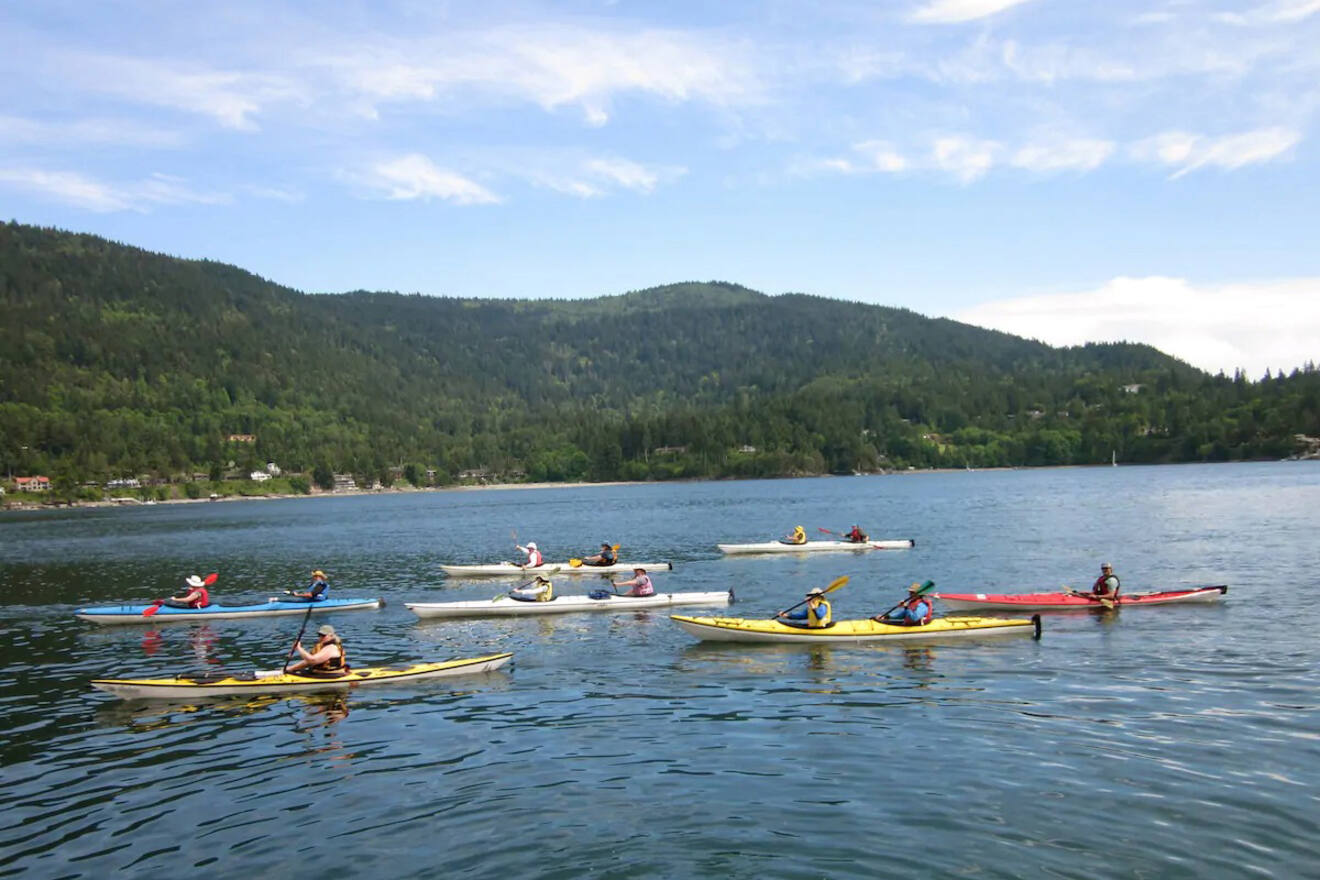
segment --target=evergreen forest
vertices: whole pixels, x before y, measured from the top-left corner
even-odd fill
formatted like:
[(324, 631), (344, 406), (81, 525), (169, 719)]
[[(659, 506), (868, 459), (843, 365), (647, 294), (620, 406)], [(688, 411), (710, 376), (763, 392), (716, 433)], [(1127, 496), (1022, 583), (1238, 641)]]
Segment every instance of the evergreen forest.
[(1123, 343), (1061, 348), (910, 311), (799, 294), (766, 295), (728, 282), (684, 283), (587, 300), (467, 299), (374, 292), (305, 294), (221, 263), (173, 258), (86, 235), (10, 223), (0, 229), (0, 471), (10, 475), (48, 474), (61, 489), (130, 476), (171, 483), (218, 481), (270, 463), (328, 488), (336, 472), (369, 483), (446, 484), (462, 480), (595, 481), (840, 474), (899, 469), (1023, 466), (1276, 459), (1299, 452), (1299, 435), (1320, 436), (1320, 377), (1312, 363), (1271, 377), (1208, 375), (1149, 346)]

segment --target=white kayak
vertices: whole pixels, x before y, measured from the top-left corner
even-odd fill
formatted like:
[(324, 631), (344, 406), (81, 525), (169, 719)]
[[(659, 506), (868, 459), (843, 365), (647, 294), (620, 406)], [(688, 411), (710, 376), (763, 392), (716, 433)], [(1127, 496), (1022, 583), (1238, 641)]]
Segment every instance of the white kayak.
[(371, 667), (356, 668), (344, 674), (332, 677), (321, 675), (289, 673), (277, 670), (195, 677), (185, 676), (157, 679), (98, 679), (91, 682), (92, 686), (124, 699), (184, 699), (291, 692), (310, 692), (346, 690), (369, 684), (396, 683), (493, 671), (504, 665), (513, 655), (507, 652), (488, 656), (436, 662), (422, 662), (399, 668)]
[(811, 541), (801, 544), (792, 544), (776, 541), (742, 544), (717, 544), (719, 550), (726, 554), (807, 553), (811, 552), (854, 551), (908, 549), (916, 545), (914, 540), (904, 539), (900, 540), (874, 540), (861, 543), (842, 541)]
[(440, 565), (441, 570), (451, 576), (468, 577), (525, 576), (561, 574), (586, 575), (595, 574), (602, 575), (611, 574), (632, 573), (635, 568), (644, 568), (647, 572), (673, 570), (670, 562), (639, 562), (621, 563), (605, 566), (590, 565), (585, 563), (575, 567), (566, 562), (548, 562), (538, 567), (525, 567), (509, 562), (491, 564), (454, 565), (448, 564)]
[(726, 605), (734, 601), (733, 590), (726, 591), (663, 593), (642, 597), (633, 597), (608, 594), (598, 599), (583, 595), (569, 595), (557, 596), (548, 602), (528, 601), (514, 599), (506, 595), (487, 600), (464, 601), (444, 603), (404, 603), (406, 607), (422, 618), (449, 618), (532, 615), (600, 611), (625, 611), (683, 605)]

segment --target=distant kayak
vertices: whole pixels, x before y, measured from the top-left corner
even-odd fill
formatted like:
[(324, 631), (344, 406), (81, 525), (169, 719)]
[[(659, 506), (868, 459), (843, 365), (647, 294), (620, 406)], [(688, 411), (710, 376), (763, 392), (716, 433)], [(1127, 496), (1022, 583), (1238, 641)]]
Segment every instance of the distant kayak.
[(915, 546), (915, 541), (907, 539), (899, 540), (883, 540), (858, 543), (843, 541), (811, 541), (801, 544), (789, 544), (777, 541), (742, 544), (717, 544), (718, 548), (725, 554), (807, 553), (812, 552), (884, 550), (907, 549)]
[(1038, 616), (1027, 619), (972, 617), (937, 618), (922, 626), (898, 626), (880, 623), (870, 619), (837, 621), (828, 627), (818, 628), (800, 627), (769, 619), (717, 618), (670, 615), (684, 630), (702, 640), (753, 643), (783, 643), (810, 644), (941, 639), (972, 636), (1021, 634), (1040, 636), (1040, 620)]
[(573, 566), (566, 562), (548, 562), (534, 568), (527, 568), (511, 563), (503, 563), (462, 565), (444, 564), (439, 566), (446, 575), (468, 577), (505, 576), (567, 574), (578, 574), (582, 575), (632, 573), (634, 568), (641, 567), (649, 572), (672, 570), (672, 564), (668, 562), (641, 562), (621, 563), (605, 566), (597, 566), (584, 563), (579, 566)]
[(513, 655), (507, 652), (482, 657), (435, 662), (416, 663), (403, 668), (363, 667), (335, 677), (283, 673), (279, 670), (261, 671), (216, 677), (176, 677), (156, 679), (98, 679), (91, 682), (92, 686), (123, 699), (187, 699), (286, 692), (310, 692), (346, 690), (368, 684), (398, 683), (492, 671), (504, 665)]
[[(1062, 592), (1026, 594), (942, 593), (930, 593), (931, 597), (941, 600), (950, 610), (1001, 611), (1093, 610), (1107, 608), (1098, 598), (1090, 598)], [(1114, 604), (1124, 607), (1218, 602), (1227, 592), (1227, 585), (1219, 585), (1180, 590), (1137, 593), (1120, 593)]]
[(153, 605), (126, 605), (80, 608), (73, 613), (82, 620), (103, 624), (153, 624), (157, 623), (303, 614), (307, 612), (310, 604), (312, 613), (334, 611), (367, 610), (383, 607), (385, 602), (379, 598), (357, 598), (325, 599), (314, 602), (288, 601), (273, 597), (262, 603), (230, 605), (213, 603), (203, 608), (176, 608), (162, 605), (154, 615), (144, 617), (142, 612)]
[(599, 599), (584, 595), (570, 595), (558, 596), (547, 602), (523, 601), (506, 596), (499, 596), (489, 600), (466, 601), (443, 603), (404, 603), (406, 607), (422, 618), (447, 618), (536, 615), (577, 612), (622, 611), (684, 605), (726, 605), (733, 601), (733, 591), (661, 593), (645, 597), (632, 597), (609, 594)]

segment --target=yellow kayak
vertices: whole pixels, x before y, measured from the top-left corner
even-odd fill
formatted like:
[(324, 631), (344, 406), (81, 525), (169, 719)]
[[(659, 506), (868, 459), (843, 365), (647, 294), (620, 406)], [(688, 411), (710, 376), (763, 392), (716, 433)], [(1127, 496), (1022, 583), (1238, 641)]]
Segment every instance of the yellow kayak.
[(157, 679), (108, 679), (92, 680), (92, 686), (124, 699), (160, 698), (165, 699), (192, 699), (217, 696), (252, 695), (276, 692), (297, 692), (345, 690), (368, 684), (403, 682), (492, 671), (502, 666), (513, 656), (511, 652), (481, 657), (435, 662), (423, 662), (400, 668), (370, 667), (356, 668), (341, 676), (290, 674), (279, 670), (242, 673), (221, 677), (177, 677)]
[(941, 617), (921, 626), (900, 626), (881, 623), (870, 619), (836, 621), (828, 627), (810, 628), (795, 626), (772, 619), (671, 616), (684, 630), (702, 640), (755, 643), (811, 643), (865, 642), (910, 639), (923, 640), (973, 636), (1028, 634), (1039, 638), (1041, 627), (1039, 614), (1027, 619), (976, 617)]

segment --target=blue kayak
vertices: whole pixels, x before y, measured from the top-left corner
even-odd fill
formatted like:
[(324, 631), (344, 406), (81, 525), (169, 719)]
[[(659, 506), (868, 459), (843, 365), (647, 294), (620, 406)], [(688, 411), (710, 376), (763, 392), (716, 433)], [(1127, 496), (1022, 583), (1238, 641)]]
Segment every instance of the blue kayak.
[(367, 610), (383, 607), (384, 601), (379, 598), (324, 599), (311, 602), (273, 598), (261, 603), (228, 605), (213, 603), (203, 608), (176, 608), (162, 605), (153, 615), (144, 616), (144, 611), (154, 605), (125, 605), (81, 608), (74, 615), (81, 620), (104, 624), (155, 623), (306, 614), (310, 605), (312, 613), (332, 611)]

